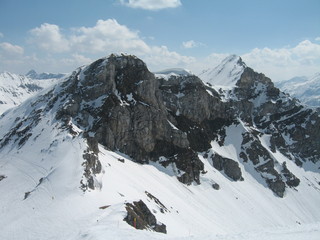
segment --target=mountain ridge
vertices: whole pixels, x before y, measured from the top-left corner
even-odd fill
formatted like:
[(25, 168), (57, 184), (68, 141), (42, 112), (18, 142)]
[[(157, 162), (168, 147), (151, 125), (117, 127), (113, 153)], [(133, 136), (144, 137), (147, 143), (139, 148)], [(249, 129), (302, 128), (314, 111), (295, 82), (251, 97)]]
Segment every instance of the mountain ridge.
[(28, 72), (25, 76), (30, 78), (33, 79), (39, 79), (37, 80), (46, 79), (58, 79), (62, 78), (66, 76), (66, 74), (58, 73), (38, 73), (34, 70), (33, 69), (29, 71)]
[[(68, 236), (72, 239), (91, 239), (101, 232), (107, 232), (118, 227), (121, 233), (134, 231), (134, 218), (138, 218), (143, 229), (155, 229), (153, 220), (149, 222), (143, 219), (152, 213), (159, 225), (165, 224), (168, 236), (187, 236), (190, 231), (198, 235), (202, 233), (225, 234), (231, 231), (254, 230), (267, 226), (288, 225), (314, 223), (320, 219), (317, 209), (319, 197), (319, 134), (316, 130), (320, 123), (319, 112), (306, 108), (277, 89), (269, 78), (246, 67), (232, 89), (219, 92), (196, 76), (173, 75), (167, 78), (156, 78), (147, 68), (146, 64), (135, 56), (125, 55), (120, 56), (110, 55), (91, 64), (77, 69), (69, 76), (49, 88), (43, 93), (29, 99), (20, 106), (4, 113), (0, 119), (0, 155), (1, 195), (6, 196), (3, 201), (5, 206), (4, 215), (9, 220), (0, 222), (7, 230), (2, 233), (7, 238), (15, 225), (13, 219), (18, 219), (24, 229), (34, 229), (35, 225), (26, 218), (35, 210), (38, 216), (56, 216), (57, 220), (53, 218), (48, 220), (56, 227), (61, 226), (61, 233), (56, 233), (51, 229), (34, 234), (38, 237)], [(37, 222), (41, 229), (48, 227), (47, 221)], [(76, 224), (63, 225), (72, 219)], [(13, 185), (18, 186), (6, 195)], [(52, 210), (45, 211), (51, 204)], [(225, 98), (226, 93), (233, 97)]]
[(11, 108), (19, 105), (30, 97), (59, 81), (59, 78), (37, 79), (33, 79), (29, 77), (24, 75), (20, 75), (8, 72), (2, 72), (0, 75), (0, 114)]
[(295, 97), (305, 104), (312, 107), (319, 107), (320, 105), (320, 94), (319, 96), (320, 88), (320, 73), (315, 73), (314, 75), (307, 77), (304, 76), (300, 77), (295, 77), (291, 79), (278, 82), (275, 83), (277, 87), (284, 91), (288, 93), (292, 96)]

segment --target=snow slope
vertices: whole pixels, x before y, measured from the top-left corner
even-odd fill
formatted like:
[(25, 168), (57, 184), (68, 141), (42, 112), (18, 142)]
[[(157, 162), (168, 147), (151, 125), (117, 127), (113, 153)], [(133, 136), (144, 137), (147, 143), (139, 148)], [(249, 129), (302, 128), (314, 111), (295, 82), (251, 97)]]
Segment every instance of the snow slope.
[(205, 83), (209, 83), (211, 85), (217, 90), (220, 88), (231, 88), (235, 86), (236, 82), (240, 79), (241, 75), (246, 67), (245, 63), (243, 63), (241, 58), (238, 56), (234, 55), (230, 55), (230, 56), (226, 58), (217, 66), (216, 67), (207, 69), (203, 71), (198, 75), (200, 79), (202, 79)]
[(292, 96), (298, 99), (303, 103), (307, 105), (315, 107), (319, 107), (320, 105), (320, 73), (317, 73), (312, 76), (308, 77), (296, 77), (291, 79), (278, 82), (274, 84), (283, 91), (288, 93)]
[(33, 95), (39, 91), (52, 85), (58, 81), (57, 79), (33, 80), (28, 77), (7, 72), (2, 72), (4, 73), (0, 73), (0, 114), (4, 112), (8, 109), (19, 105), (28, 98)]
[[(102, 173), (97, 178), (98, 190), (83, 192), (80, 188), (80, 181), (83, 176), (82, 155), (88, 144), (81, 136), (81, 130), (73, 126), (78, 135), (74, 136), (60, 128), (60, 124), (54, 120), (52, 113), (43, 116), (32, 132), (32, 138), (23, 145), (13, 144), (6, 146), (0, 153), (0, 175), (5, 176), (0, 182), (1, 209), (0, 239), (161, 239), (212, 239), (216, 237), (220, 239), (255, 239), (262, 231), (266, 237), (279, 236), (273, 239), (287, 239), (280, 237), (289, 236), (293, 239), (304, 239), (300, 236), (316, 239), (320, 234), (319, 229), (320, 214), (318, 204), (320, 200), (319, 175), (311, 169), (317, 166), (310, 166), (310, 172), (298, 167), (279, 153), (275, 153), (274, 157), (279, 161), (287, 161), (292, 172), (303, 181), (296, 189), (288, 189), (286, 198), (275, 197), (273, 193), (256, 179), (260, 178), (252, 170), (251, 166), (241, 167), (245, 181), (233, 182), (222, 173), (213, 168), (209, 160), (198, 154), (205, 165), (205, 172), (201, 176), (202, 185), (193, 185), (187, 186), (178, 181), (174, 174), (175, 165), (165, 168), (158, 164), (143, 165), (133, 162), (123, 154), (108, 151), (101, 145), (99, 156), (103, 169)], [(125, 203), (139, 200), (142, 199), (153, 212), (159, 221), (167, 225), (168, 235), (136, 230), (123, 221), (126, 214)], [(243, 124), (230, 126), (227, 130), (226, 144), (221, 146), (216, 142), (212, 142), (212, 150), (224, 156), (238, 159), (239, 141), (244, 131), (249, 131)], [(7, 113), (1, 120), (0, 132), (2, 137), (16, 117), (26, 115), (30, 110), (32, 99)], [(146, 196), (146, 191), (157, 197), (168, 210), (161, 213), (159, 204)], [(220, 184), (220, 190), (215, 190), (211, 187), (214, 182)]]
[[(120, 152), (112, 152), (100, 144), (98, 155), (102, 170), (94, 179), (95, 190), (82, 190), (81, 183), (84, 178), (84, 154), (88, 149), (89, 144), (84, 137), (84, 130), (77, 127), (72, 119), (58, 120), (56, 113), (62, 107), (68, 108), (65, 102), (69, 91), (63, 92), (67, 78), (26, 100), (16, 108), (10, 109), (0, 117), (0, 239), (20, 240), (51, 239), (85, 240), (102, 239), (255, 239), (320, 239), (320, 213), (319, 209), (320, 193), (320, 184), (319, 163), (305, 162), (301, 168), (279, 152), (270, 150), (270, 137), (266, 134), (259, 134), (259, 138), (274, 160), (277, 169), (285, 162), (292, 173), (301, 180), (297, 187), (287, 187), (284, 198), (277, 197), (267, 186), (263, 176), (254, 169), (256, 166), (249, 161), (245, 162), (239, 157), (245, 133), (256, 132), (255, 128), (246, 124), (241, 120), (225, 128), (224, 144), (220, 145), (218, 139), (211, 142), (211, 149), (205, 153), (199, 152), (198, 156), (205, 166), (200, 176), (200, 184), (186, 185), (177, 180), (178, 171), (174, 162), (164, 168), (158, 161), (147, 164), (139, 164)], [(140, 200), (144, 202), (160, 222), (167, 226), (167, 235), (144, 230), (136, 230), (123, 220), (127, 214), (125, 204)], [(215, 153), (238, 162), (244, 181), (234, 181), (227, 176), (224, 171), (218, 171), (213, 166), (211, 155)], [(158, 199), (150, 198), (147, 193), (150, 193)], [(99, 105), (98, 98), (91, 101)], [(219, 185), (219, 191), (214, 188), (215, 184)], [(85, 71), (80, 70), (78, 77)]]

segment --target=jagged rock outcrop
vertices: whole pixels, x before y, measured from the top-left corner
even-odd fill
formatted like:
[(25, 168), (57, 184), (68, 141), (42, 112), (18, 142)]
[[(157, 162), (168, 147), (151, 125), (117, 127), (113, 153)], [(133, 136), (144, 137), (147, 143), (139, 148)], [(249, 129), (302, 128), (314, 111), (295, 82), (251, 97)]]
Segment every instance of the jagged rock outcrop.
[[(293, 161), (298, 165), (303, 167), (303, 162), (309, 160), (315, 163), (319, 160), (320, 141), (319, 124), (320, 119), (319, 111), (303, 107), (300, 103), (288, 95), (281, 92), (274, 85), (271, 80), (264, 75), (256, 72), (244, 64), (239, 57), (232, 56), (225, 60), (223, 64), (213, 69), (211, 75), (204, 74), (204, 78), (209, 82), (208, 87), (215, 88), (214, 84), (223, 85), (223, 78), (229, 85), (225, 88), (220, 86), (218, 92), (222, 100), (226, 103), (230, 119), (237, 124), (241, 122), (246, 125), (246, 129), (242, 136), (241, 150), (238, 154), (241, 161), (246, 165), (249, 161), (254, 165), (254, 169), (264, 178), (269, 188), (278, 196), (283, 197), (286, 187), (295, 187), (299, 185), (299, 179), (291, 173), (285, 173), (287, 169), (285, 165), (281, 165), (275, 161), (262, 142), (263, 136), (268, 136), (269, 142), (268, 144), (273, 153), (279, 151)], [(220, 145), (224, 144), (223, 140), (226, 135), (219, 133)], [(229, 73), (229, 82), (227, 77)]]
[(128, 224), (140, 230), (147, 229), (154, 230), (152, 231), (163, 233), (167, 233), (165, 224), (157, 222), (156, 218), (142, 200), (131, 203), (127, 203), (126, 206), (127, 215), (124, 219)]
[(267, 134), (271, 134), (270, 140), (272, 149), (277, 149), (287, 156), (293, 155), (294, 160), (301, 161), (298, 159), (307, 159), (316, 162), (320, 160), (320, 126), (319, 111), (303, 107), (298, 101), (279, 91), (274, 85), (270, 79), (261, 74), (256, 73), (251, 68), (246, 68), (240, 78), (234, 91), (237, 100), (233, 100), (233, 102), (240, 102), (243, 104), (238, 104), (240, 113), (246, 112), (249, 115), (244, 119), (258, 127), (259, 131)]
[(231, 159), (223, 157), (216, 153), (217, 154), (215, 154), (211, 156), (212, 162), (213, 167), (220, 171), (224, 171), (225, 174), (230, 178), (235, 181), (243, 180), (241, 170), (238, 163)]
[[(304, 107), (276, 88), (270, 79), (263, 75), (255, 72), (234, 56), (226, 62), (232, 70), (231, 83), (235, 85), (231, 88), (215, 90), (214, 85), (206, 84), (198, 77), (190, 74), (184, 75), (173, 74), (168, 77), (160, 76), (156, 77), (148, 69), (143, 61), (133, 56), (125, 55), (112, 55), (107, 58), (100, 59), (86, 67), (77, 69), (69, 77), (32, 103), (32, 108), (24, 117), (15, 120), (10, 131), (0, 141), (0, 147), (15, 142), (19, 148), (32, 136), (32, 129), (47, 112), (53, 111), (60, 128), (69, 132), (73, 137), (80, 136), (86, 139), (87, 148), (82, 155), (83, 159), (84, 177), (81, 181), (81, 188), (85, 190), (99, 188), (94, 177), (103, 171), (98, 156), (100, 144), (109, 149), (127, 154), (134, 161), (141, 163), (152, 161), (160, 162), (164, 167), (173, 166), (178, 169), (177, 178), (185, 184), (201, 183), (201, 174), (204, 170), (204, 165), (198, 155), (210, 152), (213, 166), (227, 177), (235, 181), (243, 180), (241, 168), (241, 163), (259, 173), (254, 175), (264, 179), (266, 185), (279, 197), (284, 197), (286, 187), (298, 187), (299, 179), (284, 165), (279, 163), (272, 154), (279, 151), (302, 167), (305, 161), (317, 162), (320, 158), (320, 121), (319, 112)], [(231, 125), (241, 127), (242, 131), (235, 154), (229, 156), (219, 155), (211, 145), (215, 141), (222, 148), (228, 135), (227, 130)], [(215, 76), (222, 82), (218, 75), (221, 71), (226, 76), (227, 67), (218, 67)], [(233, 62), (241, 65), (232, 67)]]
[[(189, 184), (193, 181), (199, 182), (199, 173), (203, 168), (202, 164), (194, 150), (191, 147), (186, 133), (173, 126), (168, 117), (168, 112), (163, 100), (159, 83), (141, 60), (132, 56), (112, 56), (106, 59), (100, 59), (84, 69), (77, 70), (63, 86), (67, 95), (64, 106), (58, 111), (57, 118), (66, 122), (71, 121), (84, 130), (99, 143), (112, 150), (117, 150), (125, 153), (137, 162), (144, 163), (151, 161), (157, 161), (161, 155), (174, 160), (177, 165), (185, 174), (179, 178), (183, 182)], [(91, 166), (93, 157), (86, 157), (91, 163), (84, 166)]]
[(7, 177), (4, 175), (0, 175), (0, 181), (1, 181)]

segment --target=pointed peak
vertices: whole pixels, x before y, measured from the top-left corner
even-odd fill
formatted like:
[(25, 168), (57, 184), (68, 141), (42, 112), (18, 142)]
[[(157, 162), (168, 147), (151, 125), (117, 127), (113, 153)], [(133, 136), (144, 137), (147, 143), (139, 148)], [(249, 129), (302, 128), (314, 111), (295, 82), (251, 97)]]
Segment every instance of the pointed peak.
[(239, 80), (245, 68), (247, 68), (246, 64), (242, 61), (241, 57), (237, 55), (231, 55), (222, 60), (222, 62), (217, 66), (203, 71), (199, 76), (204, 82), (209, 83), (213, 86), (219, 86), (234, 87), (236, 82)]
[(26, 75), (34, 74), (38, 74), (37, 73), (34, 69), (32, 69), (29, 71), (28, 72)]
[(219, 66), (221, 65), (232, 64), (241, 66), (246, 67), (247, 67), (246, 64), (245, 64), (240, 56), (233, 54), (227, 57), (223, 60), (222, 61), (219, 65)]
[(31, 71), (27, 71), (29, 72), (25, 75), (28, 77), (32, 78), (32, 79), (37, 77), (38, 75), (38, 73), (33, 69), (29, 70)]

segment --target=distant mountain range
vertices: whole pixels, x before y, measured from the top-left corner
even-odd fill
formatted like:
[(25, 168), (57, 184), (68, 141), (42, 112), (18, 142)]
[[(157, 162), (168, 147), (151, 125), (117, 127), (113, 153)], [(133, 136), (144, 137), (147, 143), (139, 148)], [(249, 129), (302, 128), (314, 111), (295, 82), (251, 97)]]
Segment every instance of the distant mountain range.
[(274, 84), (283, 91), (288, 93), (292, 96), (298, 99), (303, 103), (310, 106), (316, 107), (320, 107), (320, 72), (308, 77), (295, 77), (291, 79), (278, 82)]
[(26, 75), (26, 77), (28, 77), (32, 79), (39, 79), (37, 80), (45, 79), (58, 79), (62, 78), (67, 74), (57, 73), (59, 74), (51, 73), (42, 73), (38, 74), (35, 70), (30, 70)]
[[(64, 74), (47, 74), (45, 73), (41, 74), (37, 74), (33, 71), (30, 71), (26, 76), (5, 72), (0, 73), (0, 114), (7, 110), (11, 108), (19, 105), (23, 102), (30, 97), (34, 95), (41, 90), (46, 88), (58, 82), (60, 76), (64, 77)], [(49, 79), (49, 76), (54, 77)], [(44, 77), (46, 78), (39, 78)]]

